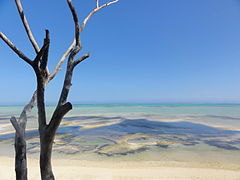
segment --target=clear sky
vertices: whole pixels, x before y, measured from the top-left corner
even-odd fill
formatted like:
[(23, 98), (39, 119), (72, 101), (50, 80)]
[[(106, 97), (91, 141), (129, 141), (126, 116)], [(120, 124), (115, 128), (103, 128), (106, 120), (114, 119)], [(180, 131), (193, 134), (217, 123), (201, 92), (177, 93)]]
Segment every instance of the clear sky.
[[(90, 52), (92, 56), (80, 65), (75, 71), (69, 101), (76, 103), (232, 103), (240, 103), (240, 0), (234, 0), (135, 0), (121, 0), (121, 1), (100, 11), (90, 20), (82, 34), (83, 53)], [(52, 1), (46, 0), (30, 1), (22, 0), (23, 5), (30, 25), (38, 43), (42, 45), (44, 34), (44, 29), (50, 29), (51, 43), (49, 65), (51, 71), (59, 59), (72, 41), (74, 35), (72, 18), (65, 0)], [(21, 104), (27, 102), (36, 87), (35, 77), (31, 67), (16, 56), (4, 43), (0, 40), (0, 81), (1, 85), (0, 92), (0, 104)], [(34, 58), (34, 51), (27, 38), (19, 18), (14, 1), (0, 0), (0, 31), (4, 32), (27, 56)], [(65, 72), (64, 68), (48, 86), (46, 90), (46, 98), (48, 103), (53, 103), (57, 101)], [(95, 0), (72, 0), (82, 20), (95, 6)]]

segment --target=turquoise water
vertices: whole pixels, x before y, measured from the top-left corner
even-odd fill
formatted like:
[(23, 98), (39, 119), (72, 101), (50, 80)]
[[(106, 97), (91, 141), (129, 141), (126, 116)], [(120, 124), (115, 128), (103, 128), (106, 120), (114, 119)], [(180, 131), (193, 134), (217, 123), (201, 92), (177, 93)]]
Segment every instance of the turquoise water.
[(178, 114), (176, 115), (185, 114), (216, 114), (223, 115), (236, 116), (240, 116), (240, 105), (204, 105), (172, 104), (126, 104), (122, 105), (120, 104), (117, 104), (113, 105), (75, 105), (73, 111), (74, 114), (78, 111), (84, 113), (82, 114), (95, 113), (143, 113), (164, 114), (162, 115), (169, 114)]
[[(72, 110), (69, 114), (77, 114), (81, 113), (85, 115), (88, 114), (97, 114), (101, 113), (106, 114), (117, 114), (138, 113), (142, 114), (144, 113), (168, 115), (180, 115), (191, 114), (195, 115), (204, 114), (209, 114), (222, 115), (227, 116), (240, 117), (240, 104), (103, 104), (101, 105), (74, 105)], [(17, 115), (22, 111), (23, 106), (0, 106), (0, 115)], [(50, 113), (54, 110), (54, 106), (47, 106), (47, 112)], [(32, 112), (36, 113), (36, 107)]]
[[(113, 105), (106, 104), (102, 105), (74, 105), (72, 110), (63, 120), (61, 126), (58, 131), (54, 148), (54, 152), (58, 154), (63, 154), (82, 159), (93, 159), (105, 157), (116, 157), (138, 159), (142, 159), (163, 160), (161, 153), (169, 160), (183, 160), (182, 151), (186, 152), (185, 160), (189, 158), (188, 154), (202, 154), (209, 158), (214, 154), (214, 162), (227, 161), (240, 164), (240, 157), (236, 159), (236, 154), (240, 154), (240, 105), (232, 104), (183, 104), (115, 104)], [(8, 144), (13, 146), (13, 139), (14, 135), (12, 126), (9, 122), (9, 118), (13, 115), (18, 116), (23, 108), (22, 106), (0, 106), (0, 148)], [(39, 147), (37, 127), (37, 112), (35, 108), (28, 118), (28, 129), (27, 133), (28, 143), (28, 153), (35, 154), (39, 151)], [(49, 118), (54, 110), (54, 106), (47, 106), (46, 110)], [(197, 156), (193, 155), (192, 160), (194, 161)]]
[[(236, 104), (103, 104), (101, 105), (74, 105), (72, 110), (67, 114), (67, 117), (76, 116), (98, 116), (130, 118), (147, 118), (151, 120), (182, 121), (189, 121), (198, 123), (202, 123), (211, 125), (233, 127), (240, 128), (240, 105)], [(0, 118), (8, 118), (12, 116), (19, 116), (20, 113), (23, 107), (21, 106), (0, 106)], [(54, 106), (47, 106), (46, 111), (49, 120), (54, 110)], [(31, 114), (30, 124), (32, 120), (36, 123), (37, 113), (36, 107)]]

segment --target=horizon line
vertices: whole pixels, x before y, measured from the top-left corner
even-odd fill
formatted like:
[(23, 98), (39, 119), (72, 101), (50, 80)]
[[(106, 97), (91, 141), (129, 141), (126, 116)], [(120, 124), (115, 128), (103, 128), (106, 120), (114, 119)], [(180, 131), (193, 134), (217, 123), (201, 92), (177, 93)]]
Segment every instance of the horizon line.
[[(74, 105), (93, 105), (240, 105), (240, 102), (167, 102), (163, 103), (71, 103)], [(24, 106), (27, 104), (21, 103), (0, 103), (0, 106)], [(54, 106), (57, 104), (55, 103), (46, 103), (46, 106)]]

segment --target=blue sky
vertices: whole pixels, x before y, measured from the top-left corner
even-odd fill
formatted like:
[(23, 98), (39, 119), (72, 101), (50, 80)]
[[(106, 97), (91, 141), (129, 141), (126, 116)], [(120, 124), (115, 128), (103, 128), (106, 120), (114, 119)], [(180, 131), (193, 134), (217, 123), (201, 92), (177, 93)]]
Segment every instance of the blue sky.
[[(240, 0), (153, 0), (149, 1), (143, 0), (121, 0), (121, 1), (100, 11), (90, 20), (81, 36), (83, 47), (83, 53), (90, 52), (92, 56), (80, 65), (74, 72), (73, 84), (69, 98), (72, 103), (240, 103)], [(73, 22), (65, 0), (53, 1), (30, 1), (22, 0), (23, 5), (30, 25), (38, 43), (42, 45), (45, 28), (50, 29), (51, 41), (49, 69), (52, 70), (60, 57), (73, 40)], [(0, 40), (0, 57), (1, 61), (0, 72), (0, 104), (22, 104), (27, 102), (36, 87), (35, 77), (31, 68), (14, 54), (4, 43)], [(27, 38), (21, 23), (15, 5), (13, 1), (0, 0), (0, 31), (4, 32), (27, 56), (34, 58), (34, 51)], [(64, 68), (48, 86), (46, 90), (46, 103), (53, 103), (57, 101), (65, 72)], [(95, 6), (95, 0), (73, 0), (81, 21)]]

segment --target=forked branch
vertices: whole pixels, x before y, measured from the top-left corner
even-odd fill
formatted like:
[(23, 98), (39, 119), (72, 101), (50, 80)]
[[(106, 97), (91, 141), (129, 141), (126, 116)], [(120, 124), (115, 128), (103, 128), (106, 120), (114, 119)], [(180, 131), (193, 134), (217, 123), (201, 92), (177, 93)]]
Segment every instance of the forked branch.
[[(64, 82), (61, 94), (59, 100), (58, 104), (55, 110), (52, 118), (50, 122), (49, 127), (50, 131), (55, 131), (58, 127), (63, 117), (72, 107), (71, 103), (66, 103), (69, 92), (71, 85), (72, 77), (75, 66), (84, 60), (89, 57), (89, 53), (84, 55), (80, 58), (75, 61), (74, 60), (75, 57), (77, 53), (81, 50), (80, 37), (80, 31), (79, 22), (76, 11), (72, 4), (72, 2), (71, 0), (67, 0), (67, 1), (73, 17), (75, 28), (75, 42), (76, 44), (74, 48), (72, 48), (71, 52), (68, 58), (67, 70), (65, 76)], [(62, 112), (65, 112), (63, 115)], [(63, 111), (63, 109), (65, 110), (67, 111)]]
[[(45, 66), (46, 68), (48, 59), (43, 59), (43, 57), (48, 57), (48, 50), (50, 42), (49, 33), (48, 29), (47, 31), (46, 29), (46, 35), (44, 41), (44, 43), (40, 51), (37, 55), (34, 61), (33, 68), (36, 74), (37, 80), (37, 100), (38, 112), (38, 116), (39, 128), (43, 129), (46, 125), (46, 115), (44, 98), (45, 90), (45, 85), (48, 78), (48, 74), (45, 73)], [(39, 68), (39, 66), (38, 66), (39, 62), (41, 63)], [(44, 68), (44, 69), (41, 69), (41, 65)]]
[(100, 10), (105, 7), (118, 2), (120, 0), (115, 0), (104, 4), (101, 6), (99, 6), (98, 0), (96, 0), (96, 8), (91, 12), (90, 13), (84, 20), (82, 24), (81, 23), (80, 32), (82, 32), (86, 25), (86, 24), (93, 15)]
[(63, 117), (72, 109), (72, 104), (69, 102), (66, 103), (57, 107), (57, 109), (55, 110), (53, 115), (48, 126), (48, 131), (52, 133), (50, 134), (54, 134), (59, 126)]
[[(58, 62), (58, 63), (55, 68), (53, 72), (49, 76), (49, 81), (53, 79), (56, 75), (58, 71), (60, 71), (62, 65), (65, 60), (71, 52), (74, 47), (76, 44), (76, 40), (75, 37), (72, 43), (66, 51)], [(99, 2), (100, 1), (96, 0), (96, 8), (86, 17), (81, 25), (80, 30), (79, 28), (80, 33), (82, 32), (86, 24), (89, 20), (96, 12), (105, 7), (115, 3), (119, 1), (120, 0), (116, 0), (105, 4), (100, 7), (99, 6)]]
[(15, 129), (16, 131), (16, 133), (21, 134), (22, 134), (22, 131), (15, 117), (13, 117), (15, 116), (11, 117), (10, 121)]

